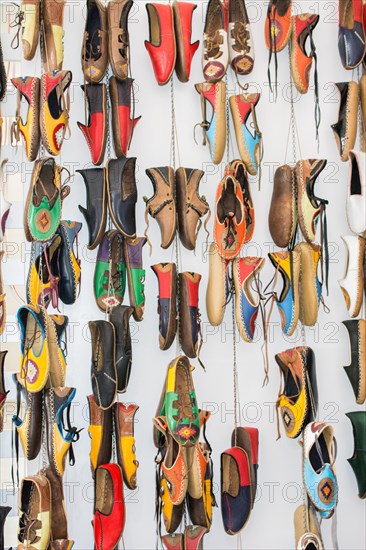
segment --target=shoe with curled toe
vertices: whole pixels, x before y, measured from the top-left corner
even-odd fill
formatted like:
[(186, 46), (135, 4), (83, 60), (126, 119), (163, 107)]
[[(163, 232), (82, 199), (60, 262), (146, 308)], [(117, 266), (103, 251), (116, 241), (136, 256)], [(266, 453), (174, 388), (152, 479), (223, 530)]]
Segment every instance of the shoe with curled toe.
[[(23, 386), (21, 378), (18, 373), (14, 373), (12, 377), (16, 387), (17, 395), (17, 407), (16, 414), (13, 415), (12, 420), (16, 432), (15, 437), (15, 447), (17, 450), (19, 438), (21, 442), (24, 454), (27, 460), (35, 460), (39, 454), (41, 448), (42, 430), (42, 392), (31, 393)], [(20, 397), (21, 395), (26, 406), (23, 418), (20, 417), (21, 400)]]
[(154, 72), (157, 83), (161, 86), (167, 84), (171, 79), (176, 63), (176, 41), (174, 27), (174, 18), (172, 4), (151, 3), (147, 3), (146, 6), (149, 22), (149, 41), (145, 40), (145, 46), (152, 62)]
[(72, 75), (71, 71), (56, 71), (46, 73), (42, 76), (41, 81), (40, 101), (41, 105), (40, 114), (40, 126), (42, 141), (49, 154), (56, 156), (60, 153), (66, 132), (69, 128), (70, 90)]
[(136, 218), (135, 213), (137, 198), (137, 190), (135, 174), (136, 162), (136, 158), (132, 157), (130, 158), (123, 157), (115, 159), (108, 159), (106, 166), (107, 194), (108, 199), (109, 213), (115, 227), (120, 233), (129, 239), (134, 240), (136, 237)]
[(109, 90), (111, 101), (113, 138), (113, 142), (115, 153), (118, 158), (127, 156), (132, 140), (135, 128), (141, 117), (134, 117), (135, 100), (134, 95), (134, 90), (133, 86), (134, 80), (131, 78), (127, 78), (122, 81), (118, 80), (116, 77), (112, 76), (109, 81)]
[[(102, 164), (104, 159), (107, 139), (108, 124), (107, 123), (107, 93), (105, 83), (97, 84), (89, 84), (81, 85), (81, 88), (84, 93), (84, 99), (88, 112), (88, 118), (85, 124), (77, 122), (79, 128), (83, 134), (89, 149), (92, 161), (94, 165), (98, 166)], [(78, 172), (83, 173), (87, 173), (88, 169)]]
[(349, 179), (347, 200), (346, 207), (347, 219), (350, 229), (356, 234), (366, 236), (366, 152), (358, 152), (353, 150), (349, 152), (350, 169), (349, 172)]
[(298, 251), (279, 251), (267, 254), (269, 258), (276, 270), (274, 280), (275, 284), (280, 273), (283, 285), (280, 296), (274, 293), (275, 300), (280, 314), (282, 330), (288, 336), (292, 335), (296, 329), (300, 313), (299, 287), (300, 269), (300, 257)]
[(150, 199), (144, 198), (146, 205), (145, 218), (147, 226), (145, 232), (146, 236), (149, 225), (148, 220), (148, 214), (158, 222), (161, 234), (161, 247), (165, 249), (169, 248), (174, 239), (177, 225), (176, 214), (175, 191), (175, 175), (172, 167), (168, 166), (167, 167), (151, 168), (146, 170), (146, 174), (150, 179), (153, 186), (154, 194)]
[(117, 461), (121, 468), (124, 482), (128, 489), (133, 490), (137, 489), (137, 471), (139, 464), (136, 458), (136, 453), (134, 431), (135, 416), (139, 408), (137, 404), (126, 404), (117, 402), (114, 406), (114, 423), (116, 434), (116, 443)]
[(193, 14), (198, 5), (188, 2), (174, 1), (172, 6), (173, 8), (176, 45), (177, 53), (175, 67), (175, 71), (179, 80), (182, 82), (188, 82), (190, 76), (192, 60), (199, 46), (199, 40), (191, 44), (192, 33)]
[[(299, 93), (306, 94), (309, 88), (311, 67), (314, 59), (315, 63), (315, 82), (317, 79), (317, 59), (314, 41), (313, 40), (313, 32), (319, 21), (320, 17), (316, 14), (305, 13), (301, 13), (292, 17), (293, 21), (292, 26), (291, 59), (291, 73), (295, 86)], [(306, 49), (307, 41), (310, 45), (311, 50), (308, 54)]]
[(342, 323), (347, 330), (350, 344), (351, 360), (350, 365), (343, 367), (351, 384), (357, 404), (363, 405), (366, 399), (366, 319), (353, 319), (344, 321)]
[(94, 275), (94, 294), (98, 307), (103, 311), (107, 311), (121, 304), (124, 298), (126, 286), (126, 268), (123, 238), (116, 230), (109, 230), (104, 236), (99, 246)]
[[(234, 124), (236, 139), (241, 159), (245, 164), (246, 168), (250, 174), (254, 176), (258, 174), (261, 161), (263, 145), (262, 144), (262, 134), (259, 129), (255, 109), (260, 99), (260, 93), (254, 93), (252, 94), (241, 94), (231, 96), (229, 100), (232, 117)], [(248, 124), (250, 115), (252, 120), (252, 124)], [(254, 133), (251, 127), (254, 126)]]
[(123, 486), (122, 473), (120, 465), (111, 463), (113, 464), (104, 464), (97, 468), (95, 479), (95, 505), (94, 518), (92, 523), (94, 530), (94, 541), (96, 550), (113, 550), (117, 547), (123, 533), (125, 524), (125, 508)]
[(111, 435), (113, 426), (112, 408), (105, 410), (101, 409), (97, 404), (93, 395), (87, 397), (89, 408), (89, 424), (88, 433), (91, 440), (90, 453), (89, 452), (91, 470), (93, 477), (97, 468), (103, 464), (109, 463), (112, 455), (112, 439)]
[(63, 42), (64, 32), (64, 12), (67, 0), (43, 0), (42, 5), (43, 33), (42, 38), (43, 42), (43, 46), (41, 51), (44, 70), (46, 72), (61, 71), (64, 58), (64, 46)]
[(208, 254), (209, 254), (209, 276), (206, 294), (206, 308), (208, 319), (211, 325), (216, 326), (221, 325), (224, 317), (226, 305), (228, 301), (230, 293), (229, 267), (230, 261), (225, 259), (219, 254), (217, 245), (213, 242), (210, 246)]
[(244, 243), (247, 243), (252, 239), (255, 226), (255, 214), (253, 201), (245, 163), (239, 160), (235, 160), (226, 167), (226, 174), (232, 174), (239, 183), (241, 187), (243, 195), (244, 208), (246, 227)]
[[(196, 84), (195, 89), (200, 94), (202, 115), (202, 122), (195, 126), (201, 126), (203, 131), (203, 145), (208, 144), (211, 158), (214, 164), (219, 164), (222, 160), (224, 154), (226, 142), (226, 115), (225, 111), (226, 99), (226, 87), (225, 82), (221, 81), (214, 83), (207, 82)], [(210, 120), (207, 114), (207, 104), (211, 106), (212, 113)]]
[(32, 241), (32, 251), (31, 255), (32, 259), (27, 280), (27, 303), (42, 305), (47, 308), (51, 303), (54, 308), (58, 308), (58, 301), (60, 286), (60, 280), (59, 265), (61, 245), (62, 240), (60, 235), (54, 235), (48, 243), (41, 243), (37, 241)]
[(324, 544), (322, 538), (319, 521), (318, 520), (314, 509), (311, 505), (303, 504), (296, 508), (294, 515), (295, 538), (296, 546), (296, 550), (324, 550)]
[[(255, 334), (256, 321), (259, 309), (260, 299), (260, 295), (259, 276), (260, 272), (264, 266), (265, 258), (249, 257), (234, 259), (233, 266), (233, 278), (235, 290), (235, 311), (236, 321), (239, 333), (243, 340), (247, 342), (252, 342), (254, 338)], [(257, 291), (257, 296), (254, 295)]]
[(179, 335), (183, 353), (192, 358), (199, 357), (202, 344), (201, 321), (201, 316), (199, 306), (199, 287), (201, 279), (201, 275), (193, 272), (184, 272), (178, 274), (179, 286), (179, 318), (180, 322), (179, 327), (180, 331)]
[(130, 327), (129, 323), (134, 310), (131, 306), (121, 305), (112, 308), (112, 310), (109, 315), (110, 322), (114, 325), (116, 342), (116, 355), (117, 387), (117, 392), (122, 394), (126, 392), (130, 377), (132, 364), (132, 348)]
[[(317, 413), (318, 399), (318, 395), (316, 374), (315, 357), (313, 350), (308, 347), (297, 347), (285, 351), (275, 355), (275, 359), (280, 369), (281, 379), (282, 380), (276, 407), (280, 412), (285, 430), (286, 434), (289, 438), (295, 438), (299, 436), (307, 424), (313, 420)], [(278, 435), (280, 438), (279, 425), (278, 427)]]
[(350, 151), (354, 148), (356, 139), (357, 129), (358, 103), (358, 84), (354, 81), (342, 82), (335, 83), (340, 99), (337, 122), (331, 125), (341, 160), (345, 162), (348, 160)]
[(364, 268), (365, 251), (366, 239), (360, 236), (343, 236), (341, 237), (346, 247), (347, 253), (347, 261), (344, 279), (338, 281), (344, 297), (346, 307), (351, 318), (355, 318), (358, 316), (361, 309), (363, 300)]
[(91, 373), (92, 387), (94, 398), (96, 403), (101, 409), (106, 410), (112, 407), (116, 397), (117, 391), (117, 377), (115, 359), (115, 332), (114, 325), (108, 321), (98, 320), (96, 321), (89, 321), (89, 325), (92, 341), (92, 350)]
[(319, 245), (303, 242), (296, 245), (295, 249), (299, 252), (300, 258), (300, 268), (301, 272), (300, 279), (300, 319), (304, 326), (314, 326), (318, 319), (319, 306), (322, 295), (322, 284), (319, 279), (318, 274), (319, 263), (321, 262), (321, 248)]
[(145, 270), (143, 266), (143, 249), (147, 241), (146, 237), (137, 237), (133, 241), (125, 239), (124, 244), (124, 251), (127, 273), (128, 290), (129, 294), (130, 306), (134, 309), (132, 314), (135, 320), (139, 322), (143, 319), (145, 308)]
[(327, 201), (321, 199), (315, 195), (315, 186), (320, 175), (327, 165), (327, 160), (309, 159), (307, 160), (301, 160), (297, 162), (296, 167), (297, 197), (298, 219), (301, 231), (307, 242), (312, 243), (315, 239), (318, 224), (325, 209)]
[(224, 76), (226, 72), (229, 58), (228, 41), (227, 31), (225, 27), (225, 23), (224, 4), (219, 0), (210, 0), (208, 3), (204, 28), (203, 45), (203, 72), (205, 80), (211, 83), (219, 82)]
[(59, 257), (60, 274), (59, 297), (64, 304), (69, 305), (73, 304), (76, 300), (80, 291), (81, 279), (81, 261), (78, 254), (78, 235), (83, 225), (79, 222), (69, 221), (61, 221), (58, 231), (61, 237), (60, 258)]
[[(40, 79), (37, 77), (20, 77), (18, 78), (12, 78), (11, 81), (17, 91), (17, 108), (14, 122), (12, 126), (12, 134), (17, 144), (20, 142), (20, 134), (24, 141), (25, 147), (25, 151), (28, 161), (33, 162), (37, 157), (40, 144), (40, 123), (39, 119), (40, 113)], [(26, 101), (28, 109), (25, 121), (21, 115), (21, 105), (23, 98)]]
[(165, 350), (169, 349), (175, 338), (177, 330), (177, 272), (175, 263), (161, 263), (150, 266), (158, 278), (159, 289), (158, 298), (159, 328), (159, 345), (160, 349)]
[(93, 251), (101, 242), (105, 233), (107, 217), (107, 190), (105, 168), (92, 168), (77, 171), (82, 176), (86, 189), (87, 206), (85, 208), (79, 204), (79, 210), (83, 215), (87, 223), (89, 235), (88, 249)]
[(363, 18), (364, 2), (356, 0), (339, 0), (339, 17), (338, 40), (338, 48), (340, 57), (344, 68), (349, 70), (354, 69), (362, 63), (366, 52), (365, 37), (365, 30), (363, 22)]
[(270, 52), (275, 53), (282, 51), (287, 45), (291, 37), (292, 25), (292, 19), (291, 15), (292, 7), (292, 0), (270, 0), (269, 2), (265, 25), (265, 37), (266, 45)]
[(317, 422), (310, 422), (306, 427), (304, 431), (303, 452), (303, 472), (305, 488), (308, 496), (311, 502), (322, 518), (326, 519), (331, 517), (334, 513), (338, 500), (338, 484), (334, 465), (336, 457), (336, 442), (333, 427), (329, 424)]

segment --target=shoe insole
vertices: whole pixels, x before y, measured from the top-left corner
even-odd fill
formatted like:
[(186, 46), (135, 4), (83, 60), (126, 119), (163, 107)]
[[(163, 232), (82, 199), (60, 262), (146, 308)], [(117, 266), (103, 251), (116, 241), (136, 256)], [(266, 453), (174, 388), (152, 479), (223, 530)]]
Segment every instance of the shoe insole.
[(36, 183), (35, 188), (35, 196), (33, 200), (35, 206), (39, 206), (42, 199), (45, 195), (48, 198), (50, 206), (53, 206), (57, 196), (56, 189), (54, 182), (54, 169), (53, 158), (43, 164)]
[(222, 454), (222, 492), (224, 492), (235, 498), (238, 496), (240, 488), (240, 480), (238, 467), (233, 457), (227, 454)]
[(32, 314), (28, 313), (27, 317), (25, 335), (25, 344), (33, 348), (33, 353), (35, 356), (39, 356), (41, 352), (43, 339), (42, 336), (42, 332), (36, 320)]
[(106, 469), (102, 468), (98, 468), (96, 471), (96, 478), (95, 485), (96, 489), (95, 500), (95, 510), (100, 511), (104, 515), (110, 515), (112, 511), (114, 499), (115, 497), (113, 489), (113, 484), (109, 473)]
[(353, 157), (352, 163), (352, 167), (351, 188), (351, 195), (361, 195), (361, 184), (359, 170), (357, 161), (355, 157)]
[(289, 369), (286, 369), (286, 371), (284, 371), (285, 377), (285, 381), (284, 394), (288, 397), (292, 398), (299, 395), (299, 388), (301, 388), (301, 383), (299, 379), (297, 385), (295, 380), (294, 377)]
[(330, 464), (330, 458), (328, 450), (325, 439), (323, 433), (321, 433), (318, 439), (318, 443), (319, 445), (322, 458), (319, 455), (317, 446), (315, 443), (312, 447), (309, 454), (309, 460), (312, 467), (315, 472), (318, 473), (320, 472), (324, 463)]
[(96, 60), (101, 57), (101, 51), (98, 51), (98, 46), (100, 46), (100, 39), (97, 32), (101, 29), (101, 22), (98, 10), (95, 4), (94, 6), (88, 13), (88, 19), (86, 27), (88, 34), (88, 39), (86, 43), (86, 55), (87, 59), (91, 59)]

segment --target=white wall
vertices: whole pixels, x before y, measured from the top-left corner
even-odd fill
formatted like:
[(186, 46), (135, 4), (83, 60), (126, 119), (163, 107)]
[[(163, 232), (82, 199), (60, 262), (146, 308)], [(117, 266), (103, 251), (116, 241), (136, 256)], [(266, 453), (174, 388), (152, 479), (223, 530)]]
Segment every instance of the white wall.
[[(319, 157), (329, 159), (316, 190), (317, 194), (329, 200), (328, 218), (331, 253), (330, 291), (326, 301), (332, 312), (326, 315), (321, 309), (317, 326), (306, 331), (308, 343), (316, 352), (319, 393), (319, 419), (334, 424), (339, 450), (336, 466), (339, 484), (338, 524), (340, 548), (350, 550), (365, 548), (365, 505), (357, 496), (356, 480), (346, 460), (354, 452), (351, 425), (343, 413), (362, 409), (355, 404), (352, 389), (342, 368), (349, 360), (348, 339), (341, 321), (348, 318), (337, 280), (343, 277), (345, 254), (339, 235), (349, 233), (345, 215), (345, 203), (348, 165), (340, 163), (330, 125), (337, 120), (338, 99), (331, 83), (351, 79), (351, 74), (343, 70), (337, 51), (337, 1), (296, 2), (296, 8), (319, 12), (322, 19), (314, 33), (318, 56), (322, 116)], [(238, 343), (239, 379), (243, 413), (242, 425), (256, 426), (260, 431), (259, 474), (259, 497), (249, 522), (242, 535), (242, 547), (261, 550), (289, 549), (294, 547), (293, 512), (301, 501), (301, 449), (297, 442), (284, 437), (276, 443), (276, 426), (273, 407), (279, 387), (279, 372), (273, 358), (275, 353), (301, 343), (300, 330), (294, 338), (285, 338), (281, 332), (276, 310), (272, 318), (275, 328), (270, 347), (270, 383), (262, 389), (263, 373), (261, 343)], [(146, 285), (146, 308), (144, 322), (133, 325), (133, 371), (125, 400), (140, 404), (136, 428), (139, 489), (134, 493), (126, 491), (127, 519), (124, 537), (125, 547), (137, 549), (155, 548), (154, 500), (155, 494), (154, 446), (152, 440), (152, 423), (168, 363), (176, 354), (175, 344), (167, 353), (158, 349), (157, 282), (149, 264), (174, 260), (173, 251), (160, 249), (157, 223), (150, 221), (150, 236), (154, 246), (152, 258), (145, 247)], [(86, 330), (88, 320), (103, 318), (94, 301), (92, 284), (96, 252), (87, 251), (87, 227), (76, 205), (85, 203), (84, 184), (77, 174), (72, 184), (72, 196), (65, 201), (63, 218), (82, 220), (84, 224), (80, 240), (82, 255), (82, 291), (75, 306), (62, 308), (72, 321), (73, 331), (69, 333), (67, 385), (77, 387), (75, 414), (77, 426), (84, 427), (80, 442), (75, 446), (76, 466), (67, 468), (66, 477), (70, 537), (74, 539), (76, 549), (93, 549), (91, 521), (93, 509), (93, 487), (89, 468), (86, 395), (92, 393), (89, 374), (91, 349)], [(289, 79), (287, 51), (279, 55), (279, 98), (276, 105), (270, 99), (267, 78), (267, 54), (263, 32), (266, 10), (264, 2), (246, 1), (249, 14), (252, 18), (256, 57), (254, 71), (246, 81), (263, 94), (256, 113), (264, 138), (262, 190), (258, 192), (256, 183), (252, 188), (255, 202), (256, 226), (253, 241), (244, 248), (243, 255), (267, 255), (272, 246), (267, 220), (272, 188), (274, 167), (284, 163), (290, 106), (284, 95)], [(139, 195), (137, 218), (138, 235), (142, 235), (145, 227), (143, 195), (151, 196), (152, 186), (145, 173), (146, 168), (170, 164), (170, 87), (158, 87), (143, 41), (149, 37), (145, 1), (137, 1), (131, 16), (130, 29), (133, 75), (138, 85), (136, 115), (143, 115), (134, 136), (130, 154), (138, 157), (137, 175)], [(207, 428), (207, 434), (213, 448), (215, 492), (219, 502), (220, 453), (230, 445), (233, 417), (231, 305), (221, 328), (213, 331), (208, 324), (204, 303), (209, 267), (202, 256), (205, 236), (203, 230), (200, 235), (196, 255), (181, 248), (183, 269), (202, 273), (200, 295), (204, 334), (208, 335), (201, 352), (207, 371), (206, 375), (198, 365), (194, 375), (199, 404), (211, 407), (214, 412)], [(193, 84), (202, 81), (201, 46), (193, 61), (191, 82), (184, 85), (174, 80), (180, 155), (182, 166), (201, 168), (208, 174), (200, 189), (213, 209), (216, 188), (225, 167), (211, 165), (207, 149), (193, 142), (193, 125), (201, 120), (200, 101)], [(85, 13), (85, 1), (69, 0), (66, 13), (65, 34), (65, 68), (73, 71), (71, 118), (72, 138), (64, 144), (60, 162), (74, 170), (90, 164), (87, 146), (75, 122), (84, 118), (83, 98), (79, 85), (83, 83), (80, 56)], [(318, 156), (315, 138), (313, 92), (296, 102), (303, 158)], [(214, 512), (213, 527), (205, 539), (205, 548), (220, 549), (237, 548), (237, 540), (224, 534), (218, 507)], [(201, 39), (207, 2), (200, 2), (194, 17), (193, 40)], [(22, 62), (22, 75), (41, 74), (41, 65), (38, 53), (35, 62)], [(21, 53), (10, 50), (8, 36), (3, 36), (4, 58), (20, 59)], [(14, 92), (9, 89), (9, 96), (3, 107), (3, 114), (12, 115), (15, 109)], [(11, 162), (25, 161), (24, 150), (5, 149)], [(9, 522), (6, 545), (16, 544), (15, 519)], [(6, 264), (5, 269), (6, 284), (11, 284), (18, 275)], [(323, 522), (323, 531), (327, 549), (331, 547), (329, 522)], [(274, 273), (268, 261), (261, 279), (266, 285)], [(21, 212), (19, 207), (17, 220), (12, 216), (13, 227), (21, 227)], [(26, 162), (26, 177), (25, 194), (30, 180), (30, 165)], [(231, 93), (234, 89), (234, 77), (229, 73)], [(39, 464), (31, 464), (29, 472), (37, 471)], [(6, 368), (16, 370), (17, 364), (13, 363)], [(14, 316), (8, 322), (14, 324)]]

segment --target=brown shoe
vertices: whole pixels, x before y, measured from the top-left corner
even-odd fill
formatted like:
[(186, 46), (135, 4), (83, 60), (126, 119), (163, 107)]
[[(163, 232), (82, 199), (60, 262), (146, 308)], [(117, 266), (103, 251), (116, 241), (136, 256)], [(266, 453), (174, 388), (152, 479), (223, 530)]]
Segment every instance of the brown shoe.
[(134, 429), (134, 418), (139, 408), (138, 405), (134, 404), (127, 405), (123, 403), (115, 403), (114, 408), (114, 421), (116, 437), (117, 460), (122, 472), (123, 480), (126, 486), (131, 490), (137, 489), (137, 469), (139, 465), (138, 461), (136, 459), (135, 444)]
[(112, 429), (113, 425), (112, 412), (112, 408), (105, 410), (101, 409), (96, 403), (94, 396), (92, 395), (87, 397), (89, 406), (89, 420), (90, 424), (88, 430), (91, 441), (90, 460), (90, 464), (93, 478), (96, 468), (103, 464), (110, 462), (112, 451)]
[(128, 16), (133, 4), (133, 0), (110, 0), (107, 7), (108, 15), (109, 43), (109, 59), (114, 74), (118, 79), (123, 80), (128, 77), (129, 63), (129, 45), (128, 22)]
[(53, 540), (51, 543), (51, 550), (70, 550), (73, 548), (74, 542), (73, 540), (61, 539), (57, 540)]
[[(177, 169), (175, 176), (176, 178), (176, 204), (178, 219), (179, 234), (182, 244), (189, 250), (194, 250), (198, 233), (197, 227), (202, 217), (208, 213), (210, 209), (205, 197), (199, 195), (199, 186), (204, 174), (203, 170), (185, 168), (181, 167)], [(209, 218), (206, 219), (205, 226)]]
[(87, 12), (83, 42), (81, 55), (83, 75), (88, 83), (98, 83), (104, 78), (108, 64), (108, 51), (107, 42), (108, 38), (107, 15), (107, 9), (101, 0), (87, 0)]
[(296, 199), (296, 184), (295, 175), (292, 168), (287, 165), (278, 167), (275, 173), (272, 197), (269, 215), (269, 228), (271, 236), (274, 242), (278, 247), (285, 248), (289, 245), (295, 233), (297, 222)]
[(68, 535), (67, 518), (66, 519), (63, 485), (62, 477), (56, 475), (50, 466), (45, 469), (44, 473), (48, 480), (50, 485), (51, 491), (51, 533), (52, 539), (67, 539)]
[(38, 474), (24, 478), (21, 483), (19, 494), (19, 518), (18, 541), (18, 550), (33, 549), (44, 549), (48, 548), (51, 534), (50, 530), (51, 520), (51, 489), (50, 484), (47, 478), (43, 473), (39, 472)]
[(42, 50), (43, 54), (43, 59), (44, 71), (49, 72), (63, 69), (62, 68), (64, 53), (63, 38), (64, 32), (63, 28), (64, 20), (64, 10), (67, 0), (43, 0), (43, 21), (44, 27), (43, 46)]
[[(38, 44), (40, 24), (40, 6), (41, 4), (39, 0), (22, 0), (19, 11), (13, 26), (19, 25), (19, 31), (21, 30), (22, 37), (21, 37), (24, 59), (30, 61), (34, 58)], [(17, 37), (14, 39), (17, 47), (19, 43), (19, 35), (17, 32)]]
[(157, 221), (161, 232), (161, 247), (165, 249), (169, 248), (175, 236), (176, 230), (176, 209), (174, 197), (174, 192), (175, 180), (173, 167), (163, 167), (147, 169), (146, 173), (152, 182), (154, 190), (154, 194), (150, 199), (144, 198), (146, 205), (146, 214), (147, 232), (148, 226), (147, 213)]

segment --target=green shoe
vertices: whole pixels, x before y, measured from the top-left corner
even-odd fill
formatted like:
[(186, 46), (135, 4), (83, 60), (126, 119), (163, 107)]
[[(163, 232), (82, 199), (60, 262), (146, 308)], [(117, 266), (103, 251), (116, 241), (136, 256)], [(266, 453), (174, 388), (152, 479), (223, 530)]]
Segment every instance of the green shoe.
[(95, 297), (98, 307), (103, 311), (109, 310), (123, 303), (126, 286), (126, 266), (124, 256), (123, 236), (116, 230), (111, 230), (105, 234), (99, 246), (98, 255), (95, 269), (94, 280), (94, 289)]
[(348, 461), (354, 472), (358, 486), (359, 496), (362, 500), (366, 498), (366, 411), (359, 411), (348, 413), (346, 415), (352, 423), (354, 440), (354, 452), (352, 457)]
[(142, 250), (147, 241), (147, 239), (143, 237), (139, 237), (131, 241), (125, 240), (125, 256), (127, 268), (129, 294), (130, 300), (130, 304), (134, 309), (133, 317), (136, 321), (140, 321), (143, 319), (145, 303), (144, 285), (145, 281), (145, 270), (143, 269)]
[(34, 240), (43, 242), (48, 241), (52, 238), (59, 226), (61, 219), (61, 215), (62, 201), (67, 197), (70, 192), (70, 187), (67, 185), (61, 187), (61, 175), (62, 168), (56, 164), (54, 159), (50, 157), (46, 157), (35, 162), (31, 182), (26, 201), (24, 221), (24, 228), (27, 240), (30, 241)]

